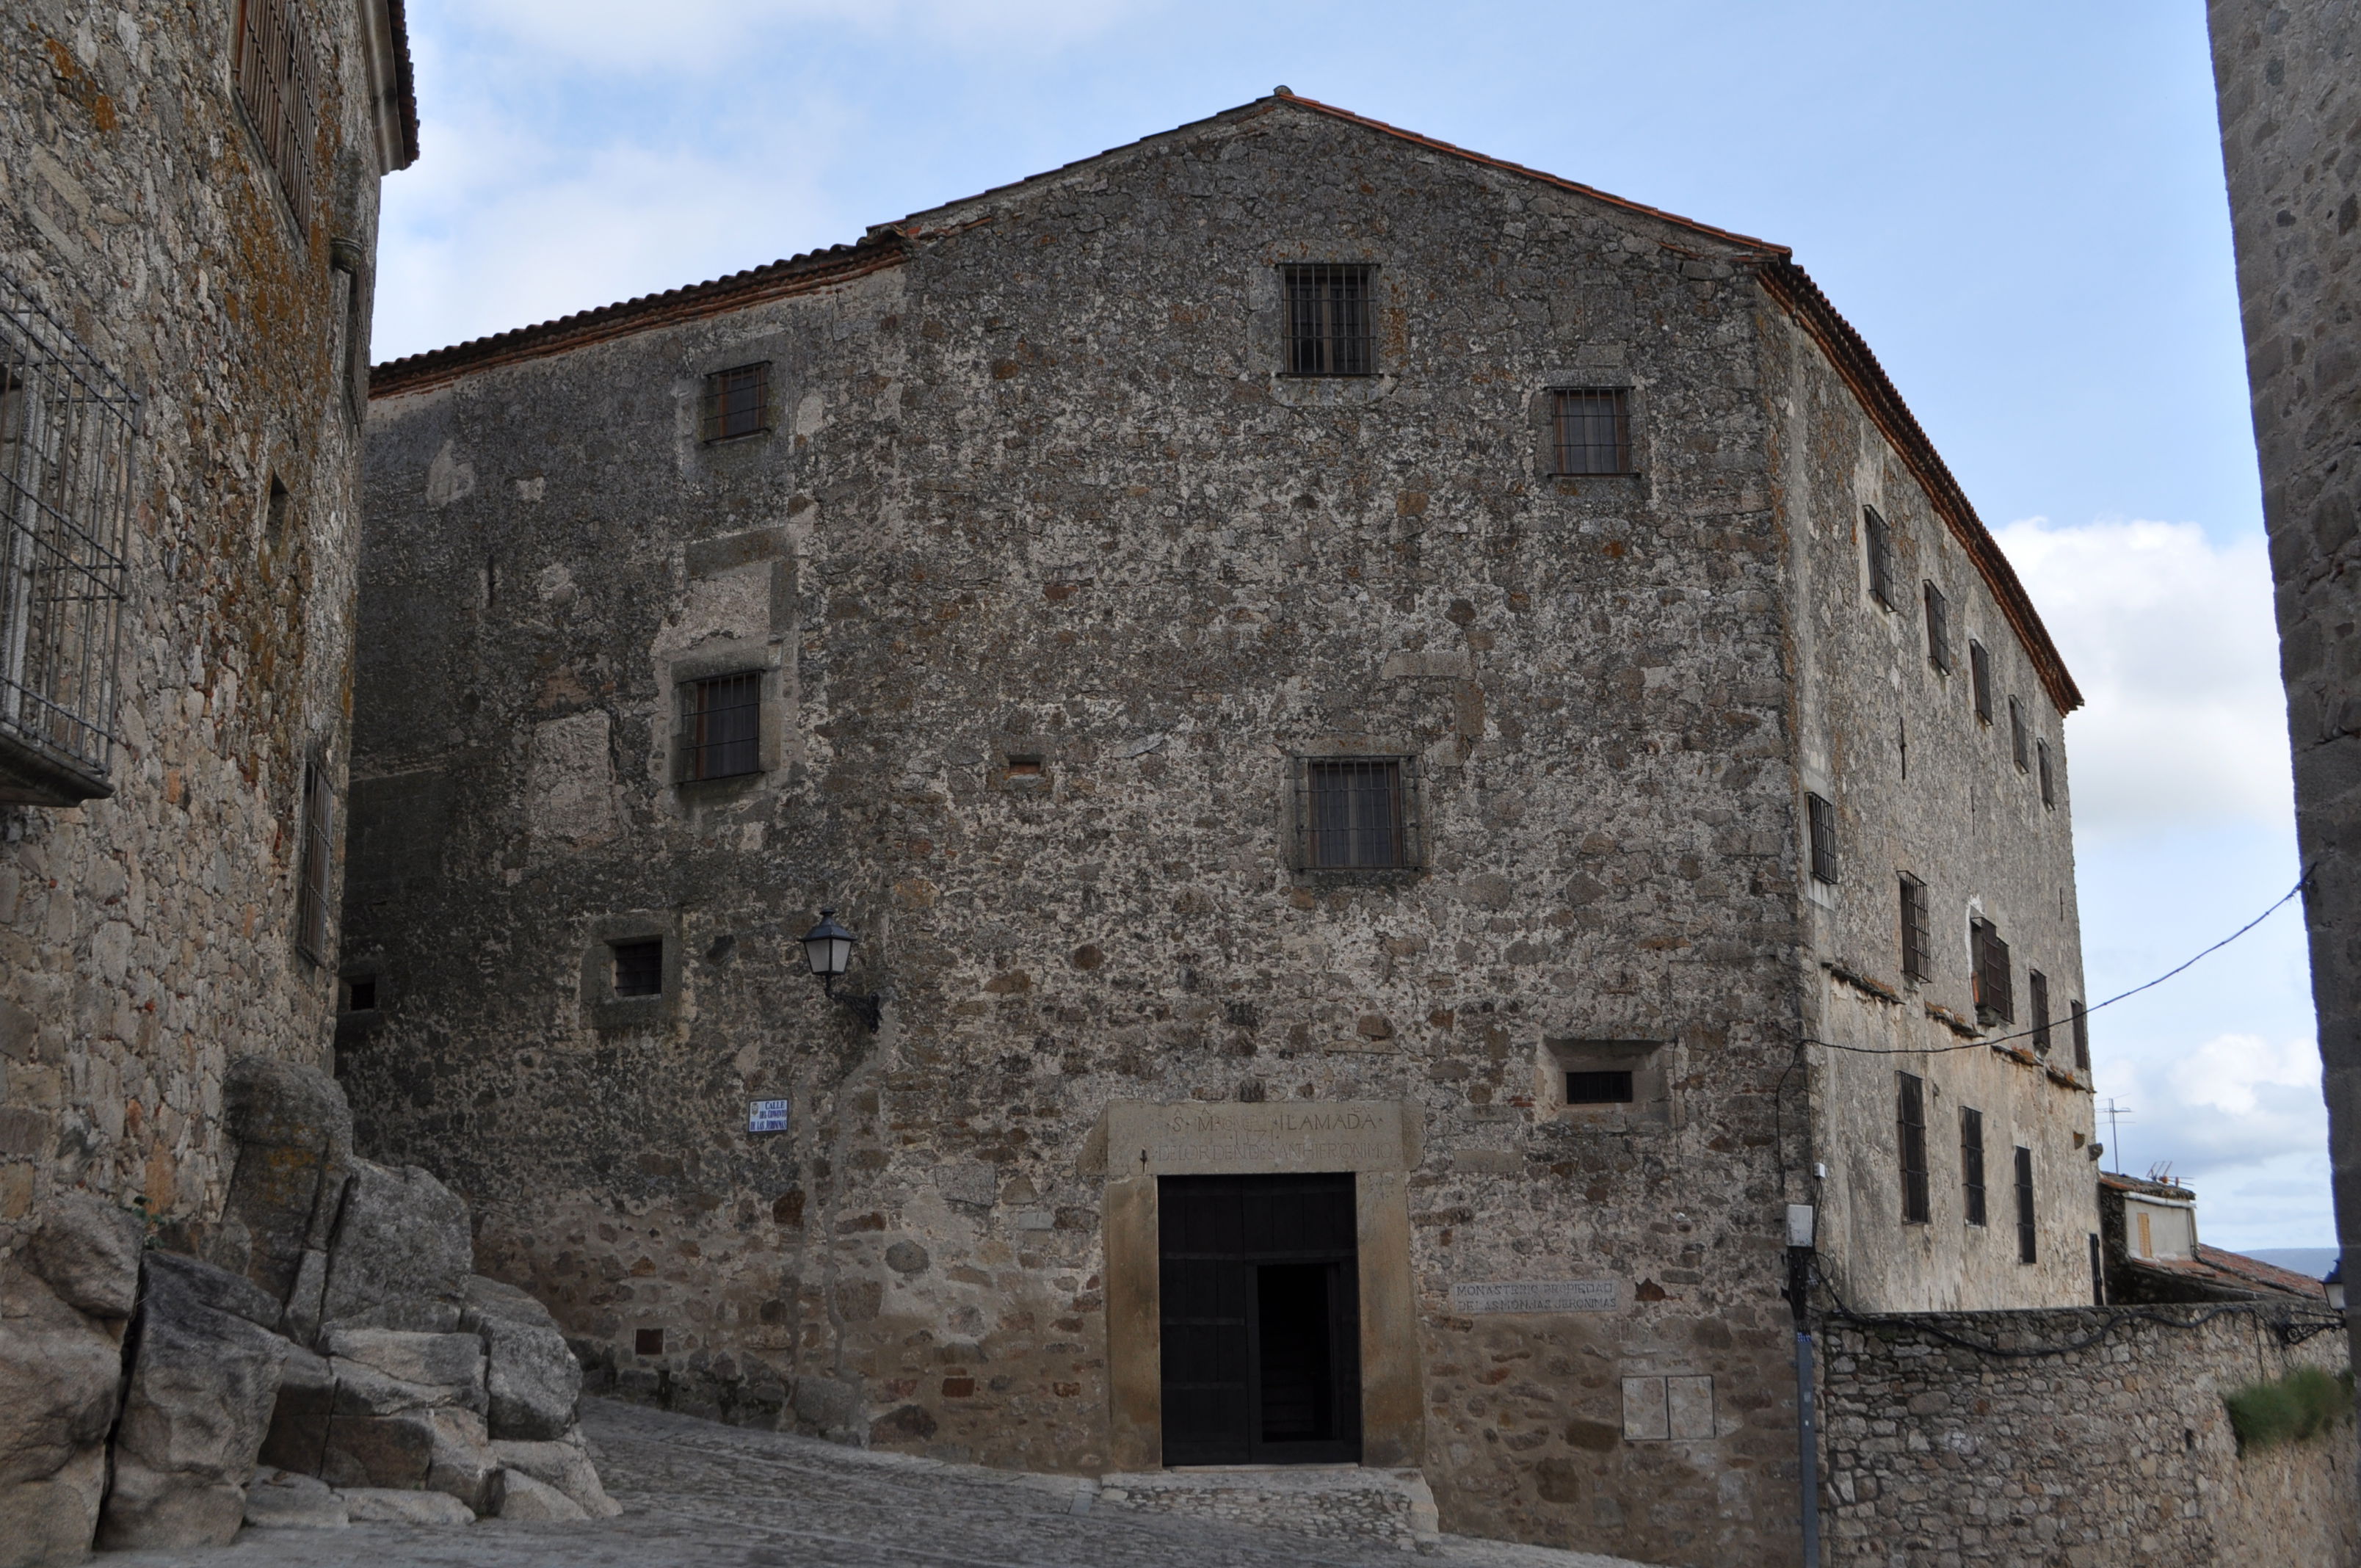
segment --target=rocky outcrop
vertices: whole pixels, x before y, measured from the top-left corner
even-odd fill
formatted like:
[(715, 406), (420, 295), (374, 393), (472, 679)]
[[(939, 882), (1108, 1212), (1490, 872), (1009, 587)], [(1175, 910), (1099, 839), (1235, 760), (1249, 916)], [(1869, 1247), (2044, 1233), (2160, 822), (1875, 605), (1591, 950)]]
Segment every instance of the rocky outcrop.
[(225, 1090), (224, 1121), (239, 1146), (227, 1201), (200, 1259), (150, 1247), (141, 1217), (82, 1194), (54, 1204), (0, 1256), (0, 1568), (79, 1563), (92, 1545), (173, 1549), (227, 1543), (240, 1527), (337, 1529), (349, 1522), (465, 1523), (479, 1516), (552, 1522), (620, 1513), (602, 1487), (576, 1423), (582, 1374), (553, 1318), (531, 1295), (474, 1274), (467, 1207), (425, 1170), (379, 1166), (352, 1155), (350, 1113), (332, 1079), (286, 1063), (240, 1061)]

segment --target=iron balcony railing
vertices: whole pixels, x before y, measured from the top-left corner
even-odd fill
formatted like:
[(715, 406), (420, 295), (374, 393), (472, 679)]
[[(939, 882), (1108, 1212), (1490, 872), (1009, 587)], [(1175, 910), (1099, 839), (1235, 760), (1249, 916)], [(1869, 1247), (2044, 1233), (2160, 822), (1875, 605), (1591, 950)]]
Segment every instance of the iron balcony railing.
[(57, 806), (108, 795), (116, 704), (119, 624), (127, 585), (126, 543), (140, 415), (140, 400), (13, 277), (0, 269), (0, 801)]

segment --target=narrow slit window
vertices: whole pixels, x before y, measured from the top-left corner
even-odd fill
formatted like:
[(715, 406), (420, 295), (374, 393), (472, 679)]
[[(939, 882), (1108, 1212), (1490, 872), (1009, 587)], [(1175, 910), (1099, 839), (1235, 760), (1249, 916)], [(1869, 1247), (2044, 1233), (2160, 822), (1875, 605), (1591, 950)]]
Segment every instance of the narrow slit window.
[(1366, 376), (1374, 370), (1374, 340), (1370, 268), (1363, 265), (1293, 265), (1282, 269), (1287, 320), (1289, 373), (1301, 377)]
[(2014, 1022), (2013, 984), (2010, 948), (1991, 922), (1976, 918), (1971, 925), (1971, 943), (1973, 964), (1973, 994), (1978, 1021), (1985, 1026)]
[(1564, 476), (1624, 475), (1632, 472), (1628, 393), (1620, 389), (1564, 389), (1553, 393), (1554, 473)]
[(2011, 696), (2008, 702), (2013, 762), (2020, 773), (2030, 772), (2030, 751), (2029, 736), (2021, 699)]
[(2056, 802), (2055, 797), (2053, 766), (2050, 750), (2045, 740), (2036, 741), (2036, 754), (2041, 803), (2047, 808), (2054, 808)]
[(681, 687), (680, 778), (691, 782), (745, 775), (760, 772), (759, 740), (762, 675), (755, 671), (687, 682)]
[(1927, 651), (1930, 664), (1939, 673), (1949, 674), (1953, 666), (1949, 632), (1948, 600), (1939, 588), (1930, 581), (1924, 585)]
[(1405, 867), (1416, 864), (1417, 846), (1413, 812), (1415, 793), (1408, 764), (1400, 758), (1312, 759), (1302, 763), (1300, 821), (1303, 842), (1301, 863), (1308, 869), (1378, 869)]
[(1930, 1213), (1923, 1080), (1914, 1074), (1898, 1073), (1898, 1129), (1901, 1168), (1903, 1218), (1905, 1223), (1927, 1223)]
[(298, 952), (313, 965), (323, 962), (327, 952), (333, 846), (330, 792), (320, 762), (307, 761), (302, 777), (302, 818), (296, 939)]
[(1634, 1097), (1634, 1072), (1627, 1069), (1608, 1070), (1570, 1070), (1565, 1073), (1565, 1103), (1573, 1105), (1632, 1103)]
[(1992, 722), (1993, 715), (1991, 683), (1989, 655), (1981, 642), (1971, 639), (1969, 643), (1971, 677), (1974, 713), (1977, 718), (1985, 723)]
[(2070, 1034), (2076, 1070), (2086, 1073), (2090, 1070), (2091, 1063), (2086, 1008), (2082, 1001), (2078, 998), (2069, 1003)]
[(1835, 817), (1832, 804), (1817, 794), (1806, 794), (1810, 872), (1815, 881), (1833, 885), (1838, 880), (1838, 862)]
[(1927, 894), (1925, 883), (1904, 872), (1899, 879), (1902, 969), (1905, 978), (1926, 981), (1931, 973)]
[(2030, 1265), (2037, 1261), (2036, 1212), (2032, 1151), (2024, 1146), (2015, 1147), (2015, 1175), (2019, 1254), (2021, 1263)]
[(774, 424), (767, 361), (719, 370), (707, 376), (702, 421), (702, 440), (708, 444), (768, 432)]
[(1892, 546), (1890, 527), (1874, 510), (1864, 508), (1864, 529), (1870, 593), (1880, 605), (1890, 609), (1894, 608), (1892, 586)]
[(2052, 1036), (2048, 981), (2042, 971), (2028, 970), (2027, 985), (2032, 1042), (2037, 1053), (2046, 1057), (2052, 1047)]
[(610, 946), (613, 964), (612, 989), (617, 998), (656, 996), (663, 993), (664, 943), (660, 938), (613, 942)]
[(1982, 1117), (1979, 1109), (1962, 1108), (1960, 1114), (1960, 1135), (1965, 1217), (1966, 1223), (1982, 1227), (1988, 1223)]

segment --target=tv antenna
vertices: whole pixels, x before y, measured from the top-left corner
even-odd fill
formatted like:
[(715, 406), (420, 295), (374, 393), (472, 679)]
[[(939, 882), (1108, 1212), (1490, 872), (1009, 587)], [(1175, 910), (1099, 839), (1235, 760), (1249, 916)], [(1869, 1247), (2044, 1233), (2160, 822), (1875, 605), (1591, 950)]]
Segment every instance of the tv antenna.
[(2107, 1151), (2114, 1156), (2114, 1169), (2119, 1172), (2125, 1169), (2123, 1154), (2120, 1143), (2119, 1120), (2132, 1118), (2132, 1108), (2120, 1104), (2110, 1096), (2102, 1108), (2102, 1113), (2109, 1121), (2109, 1135), (2107, 1142)]

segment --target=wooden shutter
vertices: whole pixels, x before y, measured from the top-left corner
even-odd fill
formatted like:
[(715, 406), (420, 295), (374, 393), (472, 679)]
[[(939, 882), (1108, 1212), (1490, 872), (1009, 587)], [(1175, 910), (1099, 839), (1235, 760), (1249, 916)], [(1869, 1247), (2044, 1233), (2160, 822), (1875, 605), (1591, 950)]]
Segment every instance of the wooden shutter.
[(1923, 1080), (1909, 1073), (1898, 1073), (1897, 1117), (1902, 1182), (1902, 1218), (1908, 1223), (1927, 1223), (1931, 1215), (1925, 1131)]

